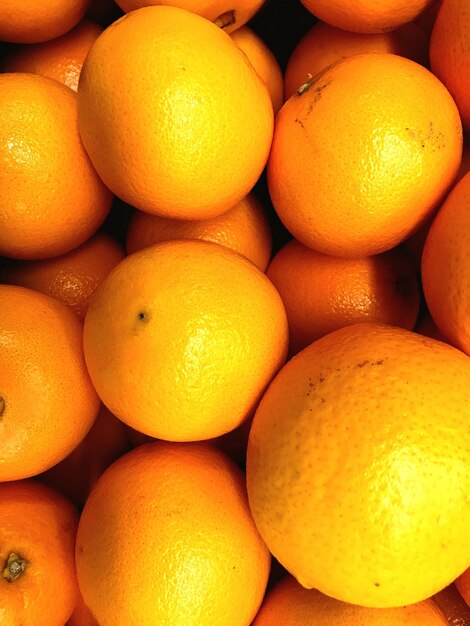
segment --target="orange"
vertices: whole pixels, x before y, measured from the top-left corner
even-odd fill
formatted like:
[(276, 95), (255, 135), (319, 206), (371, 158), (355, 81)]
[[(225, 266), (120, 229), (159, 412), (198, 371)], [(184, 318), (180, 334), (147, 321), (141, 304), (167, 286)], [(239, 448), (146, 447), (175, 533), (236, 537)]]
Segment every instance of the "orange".
[(37, 43), (53, 39), (62, 35), (71, 29), (81, 20), (90, 4), (90, 0), (49, 0), (45, 2), (38, 2), (38, 0), (2, 0), (0, 7), (0, 41), (23, 43)]
[(250, 433), (247, 454), (247, 485), (250, 505), (257, 527), (271, 552), (304, 587), (316, 589), (336, 599), (358, 605), (379, 608), (396, 607), (422, 601), (452, 582), (470, 563), (470, 550), (468, 493), (470, 488), (470, 385), (470, 358), (455, 348), (410, 331), (386, 325), (368, 323), (349, 326), (322, 337), (289, 361), (275, 377), (257, 408)]
[(2, 624), (14, 626), (63, 626), (71, 614), (78, 598), (78, 588), (75, 570), (74, 552), (78, 518), (76, 510), (65, 498), (48, 487), (32, 480), (0, 483), (0, 559), (2, 575), (0, 579), (0, 619)]
[(468, 247), (470, 239), (470, 173), (467, 173), (454, 187), (439, 210), (431, 225), (424, 246), (422, 260), (422, 280), (425, 299), (433, 319), (438, 329), (451, 343), (465, 352), (470, 353), (470, 266), (468, 254)]
[(178, 441), (200, 440), (218, 436), (234, 429), (252, 414), (262, 393), (285, 359), (287, 346), (287, 319), (280, 296), (266, 276), (248, 260), (220, 245), (203, 241), (175, 240), (153, 246), (130, 255), (112, 271), (98, 289), (86, 315), (84, 333), (85, 357), (92, 380), (102, 400), (114, 414), (131, 427), (153, 437)]
[(202, 17), (180, 8), (164, 6), (151, 6), (131, 12), (106, 29), (92, 47), (83, 66), (78, 93), (78, 119), (82, 140), (99, 174), (112, 191), (130, 205), (153, 214), (180, 219), (203, 219), (216, 216), (231, 208), (249, 192), (261, 174), (268, 156), (273, 133), (273, 112), (269, 93), (248, 59), (227, 33)]
[(391, 32), (373, 34), (355, 33), (343, 30), (322, 22), (317, 22), (300, 40), (292, 52), (287, 64), (284, 81), (284, 90), (286, 99), (296, 92), (307, 80), (334, 63), (355, 54), (373, 52), (395, 54), (409, 58), (423, 65), (427, 63), (428, 51), (428, 42), (422, 30), (414, 24), (407, 24)]
[(105, 233), (99, 232), (80, 246), (62, 255), (48, 259), (29, 261), (13, 261), (7, 262), (0, 269), (0, 281), (9, 284), (14, 284), (38, 290), (67, 304), (78, 316), (83, 321), (90, 300), (97, 287), (104, 279), (112, 268), (120, 262), (125, 256), (123, 249), (117, 242)]
[(397, 248), (379, 255), (350, 259), (325, 255), (304, 246), (293, 239), (280, 249), (269, 266), (267, 275), (279, 292), (285, 305), (289, 326), (290, 353), (294, 354), (325, 334), (348, 325), (360, 322), (380, 322), (413, 329), (417, 318), (420, 301), (418, 281), (412, 263), (404, 250)]
[(77, 91), (79, 77), (84, 60), (91, 46), (102, 31), (102, 27), (84, 18), (79, 24), (62, 36), (49, 41), (32, 45), (20, 45), (9, 50), (2, 64), (2, 72), (24, 72), (38, 74), (54, 79)]
[(0, 188), (7, 191), (0, 195), (0, 254), (18, 259), (36, 259), (50, 257), (64, 253), (81, 244), (95, 232), (104, 220), (111, 206), (112, 196), (97, 175), (83, 147), (78, 133), (76, 93), (52, 79), (31, 74), (11, 73), (0, 75)]
[(301, 0), (303, 5), (320, 20), (342, 29), (354, 32), (365, 33), (379, 33), (393, 30), (415, 19), (431, 4), (433, 0), (382, 0), (378, 2), (374, 0)]
[(275, 116), (283, 104), (283, 99), (284, 88), (282, 71), (276, 58), (270, 49), (260, 37), (252, 30), (245, 25), (232, 33), (232, 38), (238, 46), (246, 55), (252, 64), (258, 75), (262, 78), (268, 89), (272, 103)]
[(0, 390), (0, 481), (15, 480), (35, 475), (65, 458), (82, 440), (91, 427), (99, 408), (99, 400), (89, 378), (84, 361), (82, 343), (82, 326), (75, 315), (62, 303), (36, 291), (16, 286), (0, 285), (0, 369), (1, 373)]
[(462, 154), (462, 131), (458, 111), (450, 94), (433, 74), (415, 62), (393, 54), (365, 53), (349, 57), (331, 66), (308, 82), (285, 103), (278, 115), (268, 167), (269, 189), (274, 206), (285, 227), (304, 245), (335, 256), (367, 256), (394, 248), (420, 226), (438, 205), (457, 174)]
[(464, 599), (468, 606), (470, 606), (470, 566), (456, 579), (455, 583), (457, 588), (463, 599)]
[(116, 2), (123, 10), (127, 12), (150, 5), (160, 5), (175, 6), (198, 14), (213, 22), (223, 29), (227, 32), (232, 32), (247, 22), (259, 9), (263, 5), (265, 0), (199, 0), (197, 3), (192, 0), (116, 0)]
[(125, 425), (109, 412), (106, 407), (102, 406), (93, 425), (88, 433), (78, 446), (64, 459), (45, 472), (37, 476), (38, 480), (48, 485), (64, 495), (80, 509), (83, 507), (92, 487), (103, 472), (109, 465), (131, 448), (130, 442)]
[(155, 216), (137, 210), (131, 219), (127, 233), (127, 250), (128, 254), (157, 243), (173, 239), (198, 239), (209, 241), (223, 245), (241, 254), (250, 260), (264, 272), (271, 257), (272, 240), (270, 224), (266, 211), (259, 200), (253, 193), (250, 193), (233, 207), (221, 215), (207, 220), (179, 220)]
[(91, 612), (84, 603), (83, 599), (80, 594), (79, 599), (72, 614), (66, 624), (66, 626), (99, 626), (98, 622), (94, 618)]
[(228, 457), (208, 444), (175, 444), (160, 442), (140, 446), (114, 463), (99, 479), (86, 504), (79, 525), (76, 554), (79, 585), (85, 601), (100, 623), (107, 626), (168, 624), (174, 626), (249, 626), (261, 603), (268, 579), (270, 556), (256, 529), (248, 507), (244, 475)]
[(362, 607), (341, 602), (325, 595), (314, 589), (304, 589), (293, 577), (289, 576), (281, 581), (267, 596), (252, 626), (306, 626), (310, 624), (317, 626), (448, 626), (448, 622), (434, 603), (428, 600), (415, 604), (393, 608), (379, 609)]
[(447, 87), (457, 103), (464, 127), (470, 131), (470, 87), (468, 81), (463, 77), (467, 76), (470, 70), (470, 42), (468, 36), (468, 32), (470, 28), (470, 6), (466, 0), (447, 0), (442, 3), (437, 15), (432, 32), (430, 43), (430, 58), (432, 71)]
[[(433, 596), (433, 600), (439, 607), (446, 616), (448, 623), (452, 626), (470, 626), (470, 608), (466, 603), (457, 589), (458, 582), (455, 584), (451, 584), (444, 589)], [(461, 579), (466, 576), (465, 571), (460, 578)]]
[(98, 289), (88, 309), (84, 329), (85, 358), (93, 382), (102, 400), (114, 414), (130, 426), (150, 436), (177, 441), (201, 440), (218, 436), (235, 428), (251, 415), (262, 393), (285, 359), (287, 346), (287, 320), (280, 296), (266, 276), (247, 259), (220, 245), (203, 241), (175, 240), (146, 248), (129, 256), (112, 271)]

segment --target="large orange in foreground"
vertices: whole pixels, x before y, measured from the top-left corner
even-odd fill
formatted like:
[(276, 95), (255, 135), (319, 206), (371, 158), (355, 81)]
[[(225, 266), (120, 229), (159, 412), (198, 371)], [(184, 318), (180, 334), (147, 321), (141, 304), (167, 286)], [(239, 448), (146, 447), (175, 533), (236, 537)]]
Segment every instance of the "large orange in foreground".
[(272, 149), (268, 166), (269, 189), (275, 209), (287, 229), (304, 245), (335, 256), (367, 256), (393, 248), (406, 238), (430, 216), (452, 183), (459, 169), (462, 151), (462, 130), (458, 110), (448, 91), (433, 74), (415, 62), (393, 54), (365, 53), (349, 57), (331, 66), (307, 82), (286, 102), (277, 116)]
[(359, 324), (336, 331), (313, 343), (287, 363), (271, 384), (257, 409), (250, 433), (247, 457), (247, 480), (250, 505), (257, 527), (274, 556), (307, 588), (313, 587), (339, 600), (371, 607), (393, 607), (423, 601), (453, 581), (470, 563), (470, 548), (468, 495), (470, 488), (470, 358), (453, 347), (396, 327), (374, 324)]
[(32, 476), (49, 468), (63, 459), (80, 443), (90, 429), (98, 412), (100, 404), (85, 366), (82, 344), (82, 326), (77, 317), (65, 304), (39, 292), (19, 286), (0, 285), (0, 481), (15, 480)]
[(234, 429), (252, 414), (264, 390), (285, 360), (288, 335), (286, 313), (279, 294), (265, 275), (244, 257), (220, 245), (203, 241), (177, 240), (158, 244), (132, 254), (114, 268), (95, 293), (85, 318), (84, 335), (85, 358), (93, 382), (102, 400), (115, 415), (132, 427), (154, 437), (177, 441), (200, 440), (217, 436)]
[(114, 463), (99, 479), (84, 508), (79, 525), (76, 554), (79, 585), (85, 601), (101, 626), (122, 626), (128, 624), (182, 626), (249, 626), (261, 604), (269, 574), (270, 556), (256, 529), (248, 506), (244, 476), (240, 469), (224, 454), (208, 444), (175, 444), (159, 442), (140, 446)]
[(197, 219), (213, 217), (232, 207), (248, 193), (259, 177), (267, 160), (273, 133), (273, 110), (268, 90), (244, 54), (228, 34), (205, 18), (180, 8), (164, 6), (150, 6), (129, 13), (106, 29), (92, 47), (83, 66), (78, 91), (79, 126), (84, 145), (101, 177), (118, 196), (136, 208), (166, 217)]

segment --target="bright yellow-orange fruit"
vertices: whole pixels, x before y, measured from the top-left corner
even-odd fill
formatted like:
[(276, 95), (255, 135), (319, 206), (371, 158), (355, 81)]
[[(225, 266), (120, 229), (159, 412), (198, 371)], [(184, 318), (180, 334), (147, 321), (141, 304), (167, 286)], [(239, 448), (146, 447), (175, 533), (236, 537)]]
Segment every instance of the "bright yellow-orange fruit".
[(294, 49), (290, 57), (285, 71), (284, 86), (285, 99), (289, 98), (309, 79), (330, 65), (354, 54), (373, 52), (394, 54), (406, 57), (424, 65), (427, 60), (429, 42), (422, 30), (416, 25), (411, 23), (389, 32), (372, 34), (366, 33), (355, 33), (337, 28), (323, 22), (317, 22), (300, 40)]
[(231, 209), (214, 218), (203, 220), (178, 220), (156, 216), (137, 210), (132, 217), (127, 232), (127, 250), (128, 254), (157, 243), (173, 239), (199, 239), (223, 245), (241, 254), (250, 260), (263, 271), (265, 271), (271, 256), (272, 240), (270, 224), (267, 214), (262, 204), (254, 194), (250, 193)]
[(262, 39), (252, 30), (246, 26), (244, 26), (234, 31), (231, 36), (238, 46), (246, 55), (252, 64), (258, 75), (262, 78), (268, 89), (273, 106), (275, 116), (283, 104), (284, 85), (282, 71), (276, 58), (272, 52)]
[(39, 292), (16, 286), (0, 285), (0, 471), (0, 481), (15, 480), (32, 476), (47, 469), (64, 458), (79, 444), (91, 427), (98, 412), (100, 403), (86, 370), (82, 345), (82, 326), (75, 314), (62, 303)]
[(90, 3), (90, 0), (48, 0), (44, 2), (36, 0), (2, 0), (0, 7), (0, 41), (23, 43), (36, 43), (51, 40), (64, 34), (76, 25), (84, 15)]
[(439, 204), (458, 172), (462, 151), (462, 128), (457, 108), (448, 91), (432, 73), (415, 62), (393, 54), (366, 53), (352, 56), (331, 66), (303, 86), (286, 102), (277, 116), (272, 148), (268, 165), (269, 189), (274, 206), (285, 227), (303, 244), (324, 253), (340, 256), (366, 256), (394, 248), (420, 226)]
[(465, 0), (447, 0), (442, 3), (433, 27), (430, 44), (430, 58), (432, 71), (446, 86), (454, 98), (459, 109), (463, 124), (467, 130), (470, 130), (470, 89), (469, 82), (466, 78), (470, 71), (470, 40), (468, 36), (470, 25), (470, 4)]
[(218, 26), (228, 32), (232, 32), (247, 22), (260, 8), (264, 4), (264, 0), (197, 0), (197, 3), (193, 0), (116, 0), (116, 3), (126, 12), (132, 11), (146, 6), (155, 5), (160, 5), (175, 6), (198, 14), (213, 22)]
[(470, 354), (470, 260), (468, 254), (468, 249), (470, 238), (470, 173), (467, 173), (454, 187), (439, 210), (430, 227), (424, 246), (421, 266), (424, 295), (432, 317), (438, 328), (452, 344)]
[(23, 45), (12, 48), (6, 53), (1, 65), (3, 72), (24, 72), (38, 74), (57, 80), (76, 91), (81, 70), (84, 60), (91, 46), (102, 31), (101, 27), (91, 21), (84, 19), (79, 24), (62, 36), (49, 41), (32, 45)]
[(125, 256), (123, 249), (114, 239), (104, 233), (100, 232), (93, 236), (83, 244), (67, 253), (52, 258), (32, 261), (7, 261), (0, 268), (0, 282), (22, 286), (38, 290), (67, 304), (77, 315), (83, 321), (90, 300), (97, 287), (104, 279), (114, 266), (118, 264)]
[(72, 90), (52, 79), (28, 73), (0, 74), (0, 189), (4, 190), (0, 196), (0, 254), (17, 259), (37, 259), (50, 257), (65, 253), (86, 241), (100, 226), (109, 212), (113, 196), (97, 175), (83, 147), (77, 128), (77, 97)]
[(268, 156), (273, 133), (273, 110), (268, 90), (248, 59), (227, 33), (202, 17), (180, 8), (164, 6), (151, 6), (131, 12), (107, 28), (92, 47), (83, 66), (78, 92), (78, 120), (83, 142), (99, 174), (114, 193), (134, 207), (161, 216), (182, 219), (203, 219), (216, 216), (231, 208), (249, 192), (261, 174)]
[(264, 390), (285, 359), (287, 347), (287, 320), (282, 300), (273, 285), (255, 265), (240, 255), (220, 245), (203, 241), (174, 240), (146, 248), (129, 256), (111, 272), (95, 293), (85, 318), (84, 337), (85, 358), (92, 380), (102, 400), (115, 415), (132, 427), (154, 437), (177, 441), (200, 440), (218, 436), (235, 428), (252, 414)]
[(78, 523), (77, 511), (64, 497), (48, 487), (32, 480), (0, 483), (0, 620), (2, 624), (14, 626), (63, 626), (71, 614), (79, 596), (74, 557), (76, 532)]
[(289, 326), (289, 352), (294, 354), (324, 335), (347, 325), (362, 322), (378, 322), (413, 329), (418, 315), (420, 300), (418, 281), (414, 266), (404, 250), (396, 248), (382, 254), (361, 258), (343, 258), (322, 254), (306, 247), (293, 239), (279, 250), (268, 267), (267, 275), (279, 292), (285, 305)]
[(272, 382), (257, 408), (249, 437), (247, 457), (247, 482), (250, 505), (257, 527), (273, 555), (307, 588), (315, 588), (328, 595), (349, 603), (378, 608), (396, 607), (422, 601), (448, 585), (469, 565), (470, 544), (468, 495), (470, 487), (470, 384), (470, 357), (453, 347), (406, 330), (380, 324), (359, 324), (343, 328), (319, 339), (289, 361)]
[(301, 0), (303, 5), (320, 20), (342, 29), (362, 33), (379, 33), (393, 30), (415, 19), (431, 4), (433, 0), (306, 0)]
[(443, 614), (432, 601), (426, 600), (412, 605), (381, 609), (363, 607), (342, 602), (329, 597), (314, 589), (304, 589), (292, 576), (287, 576), (268, 593), (260, 610), (252, 626), (305, 626), (309, 625), (322, 626), (449, 626)]
[[(102, 475), (87, 501), (80, 520), (76, 552), (78, 579), (84, 599), (102, 626), (120, 626), (124, 624), (188, 626), (250, 626), (261, 603), (269, 574), (270, 556), (256, 529), (248, 506), (244, 476), (237, 466), (221, 452), (206, 444), (175, 444), (159, 442), (140, 446), (117, 461)], [(95, 575), (98, 562), (100, 575)]]

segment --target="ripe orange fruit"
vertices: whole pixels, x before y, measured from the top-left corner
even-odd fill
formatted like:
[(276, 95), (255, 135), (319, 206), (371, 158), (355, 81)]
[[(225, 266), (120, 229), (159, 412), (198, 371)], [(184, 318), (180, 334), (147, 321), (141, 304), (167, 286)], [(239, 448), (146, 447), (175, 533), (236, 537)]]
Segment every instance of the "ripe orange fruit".
[(0, 188), (9, 190), (0, 197), (0, 255), (23, 259), (47, 258), (64, 253), (81, 244), (95, 232), (104, 220), (111, 206), (112, 196), (97, 175), (83, 147), (78, 133), (76, 93), (52, 79), (31, 74), (11, 73), (0, 75)]
[[(160, 442), (140, 446), (114, 463), (99, 479), (84, 508), (78, 530), (76, 555), (79, 584), (85, 601), (100, 623), (107, 626), (121, 626), (125, 624), (170, 624), (174, 626), (200, 626), (220, 624), (227, 626), (249, 626), (261, 604), (269, 574), (270, 556), (255, 527), (247, 502), (244, 475), (232, 461), (221, 452), (206, 444), (174, 444)], [(138, 571), (132, 569), (137, 559)]]
[(469, 607), (470, 605), (470, 566), (456, 579), (455, 584), (460, 594)]
[(62, 255), (48, 259), (29, 261), (7, 261), (0, 269), (0, 282), (19, 285), (40, 291), (67, 304), (78, 316), (83, 321), (90, 300), (97, 287), (104, 279), (113, 267), (119, 263), (125, 256), (123, 249), (117, 242), (105, 233), (99, 232), (80, 246)]
[(275, 116), (283, 104), (284, 98), (284, 88), (282, 71), (276, 58), (270, 49), (260, 37), (252, 30), (246, 26), (244, 26), (234, 31), (231, 35), (233, 39), (238, 46), (246, 55), (253, 66), (257, 73), (262, 79), (268, 89), (272, 103)]
[(2, 72), (24, 72), (38, 74), (54, 79), (77, 91), (79, 77), (84, 60), (91, 46), (102, 31), (102, 27), (84, 18), (79, 24), (62, 36), (49, 41), (31, 45), (19, 45), (10, 49), (7, 53), (2, 63)]
[(39, 292), (16, 286), (0, 285), (0, 369), (1, 373), (0, 390), (0, 481), (15, 480), (35, 475), (65, 458), (81, 441), (91, 427), (99, 408), (99, 400), (89, 378), (85, 365), (82, 346), (82, 326), (75, 315), (62, 303)]
[(0, 592), (1, 622), (6, 625), (63, 626), (71, 614), (78, 598), (78, 588), (75, 570), (74, 553), (78, 516), (76, 510), (65, 498), (48, 487), (32, 480), (25, 480), (0, 484), (0, 557), (1, 569)]
[(341, 602), (325, 595), (314, 589), (304, 589), (292, 576), (287, 576), (276, 585), (268, 594), (252, 626), (304, 626), (311, 624), (317, 626), (448, 626), (448, 622), (434, 603), (429, 600), (410, 605), (384, 609), (368, 608)]
[(231, 208), (249, 192), (262, 172), (268, 156), (273, 133), (273, 111), (268, 91), (247, 58), (227, 33), (202, 17), (180, 8), (164, 6), (151, 6), (131, 12), (107, 28), (92, 47), (83, 66), (78, 93), (78, 120), (83, 142), (98, 172), (109, 187), (122, 199), (138, 209), (163, 216), (181, 219), (203, 219), (216, 216)]
[(292, 52), (286, 67), (284, 82), (284, 91), (286, 100), (292, 95), (308, 80), (332, 64), (355, 54), (373, 52), (395, 54), (409, 58), (423, 65), (427, 63), (428, 51), (428, 41), (422, 30), (414, 24), (410, 23), (390, 32), (369, 34), (365, 33), (355, 33), (343, 30), (322, 22), (317, 22), (300, 40)]
[(420, 300), (418, 281), (413, 265), (404, 250), (396, 248), (382, 254), (369, 257), (350, 259), (325, 255), (308, 248), (293, 239), (282, 247), (270, 263), (267, 274), (279, 292), (285, 306), (288, 320), (290, 353), (294, 354), (325, 334), (348, 325), (360, 322), (380, 322), (413, 329), (418, 315)]
[(192, 0), (116, 0), (116, 3), (126, 12), (132, 11), (146, 6), (155, 5), (160, 5), (175, 6), (198, 14), (213, 22), (218, 26), (228, 32), (232, 32), (247, 22), (259, 9), (263, 5), (265, 0), (215, 0), (199, 0), (197, 3)]
[(215, 218), (203, 220), (178, 220), (156, 216), (138, 210), (132, 216), (127, 233), (127, 252), (130, 254), (141, 249), (160, 242), (175, 239), (199, 239), (216, 243), (223, 245), (243, 255), (265, 272), (271, 256), (272, 240), (270, 224), (266, 211), (260, 201), (252, 192), (245, 197), (232, 208)]
[(470, 88), (467, 80), (463, 79), (470, 72), (470, 42), (468, 36), (470, 25), (470, 5), (464, 0), (447, 0), (442, 3), (436, 18), (432, 32), (430, 43), (430, 59), (432, 71), (446, 86), (454, 98), (459, 109), (463, 124), (467, 130), (470, 130)]
[(368, 256), (393, 248), (420, 226), (438, 205), (457, 174), (462, 152), (462, 131), (458, 111), (448, 91), (428, 70), (412, 61), (393, 54), (366, 53), (352, 56), (331, 66), (307, 83), (286, 102), (277, 116), (272, 148), (268, 165), (268, 184), (273, 204), (284, 225), (301, 243), (318, 251), (338, 256)]
[(131, 448), (130, 442), (125, 425), (102, 406), (92, 427), (85, 437), (68, 456), (45, 472), (37, 476), (38, 480), (48, 485), (64, 495), (80, 509), (83, 507), (92, 487), (107, 467)]
[(258, 528), (270, 551), (303, 585), (343, 601), (376, 608), (396, 607), (422, 601), (452, 582), (469, 564), (470, 544), (468, 495), (470, 487), (470, 410), (470, 358), (453, 347), (406, 330), (381, 324), (359, 324), (342, 328), (314, 342), (286, 364), (272, 382), (257, 408), (249, 437), (247, 456), (247, 481), (250, 506)]
[(2, 0), (0, 7), (0, 41), (23, 43), (37, 43), (53, 39), (62, 35), (71, 29), (82, 19), (91, 0), (49, 0), (45, 2), (39, 2), (35, 0), (22, 0), (18, 2), (14, 0)]
[(102, 400), (115, 415), (132, 427), (154, 437), (177, 441), (201, 440), (218, 436), (235, 428), (252, 414), (262, 393), (285, 359), (287, 346), (287, 320), (280, 296), (266, 276), (247, 259), (220, 245), (202, 241), (174, 240), (144, 249), (129, 256), (111, 272), (95, 293), (85, 318), (84, 335), (85, 358), (93, 382)]
[(470, 235), (470, 173), (467, 173), (454, 187), (439, 210), (431, 225), (424, 246), (422, 260), (422, 280), (425, 299), (436, 326), (451, 343), (465, 352), (470, 353), (470, 313), (469, 290), (470, 268), (468, 253), (468, 247)]
[(393, 30), (415, 19), (431, 4), (433, 0), (382, 0), (378, 3), (374, 0), (301, 0), (303, 5), (320, 20), (342, 29), (354, 32), (365, 33), (379, 33)]

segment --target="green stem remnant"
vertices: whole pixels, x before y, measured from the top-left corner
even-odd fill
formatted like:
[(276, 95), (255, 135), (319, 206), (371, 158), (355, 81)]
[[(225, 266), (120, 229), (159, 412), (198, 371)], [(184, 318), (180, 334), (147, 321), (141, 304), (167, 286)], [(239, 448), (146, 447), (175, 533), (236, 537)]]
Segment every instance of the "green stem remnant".
[(214, 20), (214, 24), (219, 27), (223, 29), (228, 27), (234, 24), (236, 20), (235, 15), (235, 10), (230, 10), (220, 15)]
[(296, 93), (300, 96), (310, 89), (313, 83), (311, 79), (313, 77), (309, 76), (311, 77), (299, 87)]
[(3, 572), (3, 576), (9, 583), (13, 582), (19, 578), (23, 573), (30, 563), (13, 552), (11, 552), (6, 562)]
[(4, 413), (6, 404), (5, 399), (0, 394), (0, 419), (1, 419)]

